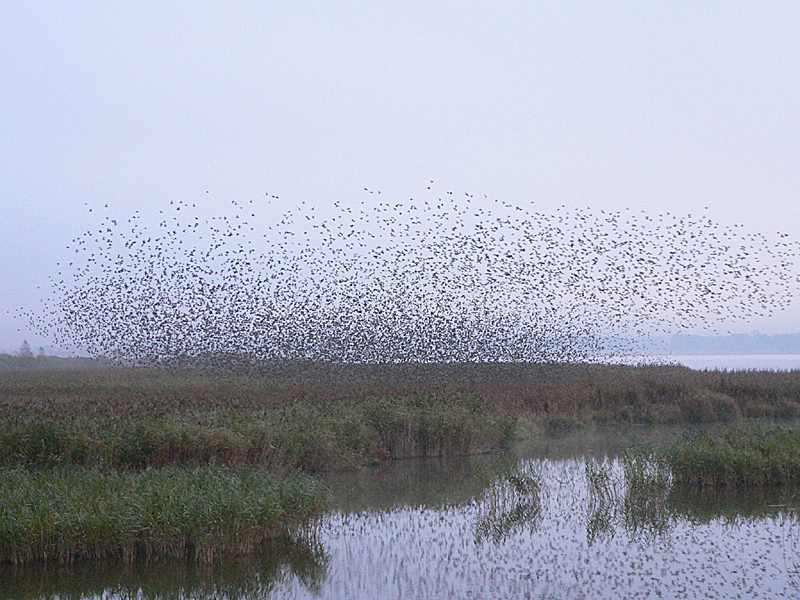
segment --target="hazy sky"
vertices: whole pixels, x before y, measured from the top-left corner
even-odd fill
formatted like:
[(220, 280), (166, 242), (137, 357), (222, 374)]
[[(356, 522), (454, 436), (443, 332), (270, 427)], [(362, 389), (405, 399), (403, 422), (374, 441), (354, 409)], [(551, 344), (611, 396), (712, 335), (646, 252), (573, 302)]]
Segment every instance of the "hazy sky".
[[(16, 349), (24, 338), (40, 343), (5, 311), (35, 305), (70, 240), (94, 224), (88, 208), (106, 205), (119, 216), (156, 209), (171, 200), (197, 201), (209, 215), (226, 203), (278, 195), (286, 208), (303, 201), (317, 205), (358, 197), (366, 186), (402, 199), (434, 180), (451, 190), (486, 195), (546, 213), (560, 206), (618, 210), (630, 207), (656, 213), (705, 213), (723, 224), (741, 223), (768, 236), (782, 231), (800, 240), (800, 3), (794, 2), (326, 2), (49, 2), (8, 0), (0, 6), (0, 348)], [(769, 321), (734, 324), (739, 331), (800, 331), (800, 302)]]

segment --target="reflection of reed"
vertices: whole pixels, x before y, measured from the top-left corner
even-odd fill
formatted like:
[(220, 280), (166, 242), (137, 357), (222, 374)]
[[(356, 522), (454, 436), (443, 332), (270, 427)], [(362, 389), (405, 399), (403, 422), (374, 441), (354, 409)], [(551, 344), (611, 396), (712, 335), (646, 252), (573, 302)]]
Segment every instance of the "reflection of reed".
[(587, 461), (585, 467), (586, 476), (589, 493), (589, 514), (587, 524), (587, 541), (590, 547), (597, 538), (610, 538), (614, 536), (615, 530), (614, 526), (616, 517), (616, 510), (618, 502), (618, 487), (609, 462), (599, 462), (593, 459)]
[(673, 523), (667, 501), (672, 485), (672, 480), (669, 470), (665, 469), (660, 456), (650, 446), (632, 446), (623, 456), (623, 465), (625, 488), (622, 507), (622, 514), (626, 530), (633, 536), (640, 538), (654, 537), (667, 532)]
[(587, 541), (590, 545), (599, 539), (613, 537), (619, 525), (633, 538), (643, 540), (662, 535), (670, 529), (673, 523), (672, 512), (668, 504), (668, 498), (672, 485), (671, 478), (660, 466), (657, 455), (648, 447), (638, 446), (630, 449), (622, 458), (622, 475), (608, 463), (588, 460), (585, 468), (590, 500), (587, 524)]
[(743, 522), (776, 517), (785, 518), (792, 522), (797, 522), (797, 512), (800, 507), (800, 490), (795, 486), (789, 486), (758, 488), (749, 488), (744, 492), (740, 489), (726, 488), (718, 489), (681, 485), (675, 485), (670, 492), (668, 500), (670, 508), (675, 515), (696, 524), (700, 524), (718, 520), (730, 525), (737, 525)]
[(487, 539), (499, 544), (513, 533), (527, 526), (534, 529), (542, 513), (540, 494), (541, 490), (541, 477), (529, 464), (514, 470), (507, 470), (499, 475), (493, 483), (486, 488), (481, 509), (482, 514), (475, 527), (476, 540), (480, 543)]
[(320, 543), (308, 535), (301, 537), (266, 541), (256, 554), (227, 561), (219, 561), (209, 565), (188, 561), (144, 559), (127, 564), (120, 561), (97, 561), (77, 563), (72, 565), (57, 565), (50, 563), (16, 566), (0, 566), (0, 600), (21, 600), (57, 597), (66, 598), (109, 597), (152, 599), (181, 598), (210, 599), (261, 599), (268, 598), (277, 584), (294, 576), (312, 593), (318, 594), (327, 575), (330, 558)]
[(627, 451), (618, 465), (587, 459), (585, 469), (589, 498), (589, 507), (587, 523), (587, 540), (590, 545), (598, 539), (612, 537), (620, 526), (632, 537), (643, 540), (661, 535), (669, 531), (679, 519), (698, 525), (720, 520), (728, 525), (736, 525), (746, 521), (777, 517), (786, 519), (787, 523), (796, 524), (800, 498), (797, 487), (750, 488), (746, 490), (725, 488), (721, 489), (679, 484), (674, 481), (661, 455), (647, 446), (635, 446)]
[(499, 544), (515, 531), (520, 530), (526, 525), (534, 527), (541, 513), (541, 505), (537, 502), (519, 502), (506, 511), (492, 512), (480, 519), (476, 526), (476, 539), (480, 542), (487, 539)]

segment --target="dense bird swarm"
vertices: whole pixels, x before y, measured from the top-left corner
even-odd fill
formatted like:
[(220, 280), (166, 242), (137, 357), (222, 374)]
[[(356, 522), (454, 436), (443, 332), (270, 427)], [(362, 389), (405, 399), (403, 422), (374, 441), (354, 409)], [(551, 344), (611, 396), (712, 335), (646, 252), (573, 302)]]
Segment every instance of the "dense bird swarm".
[(160, 212), (160, 223), (148, 224), (138, 212), (127, 220), (106, 216), (102, 226), (74, 239), (74, 261), (63, 265), (42, 312), (30, 316), (37, 330), (61, 345), (136, 364), (215, 361), (448, 362), (524, 361), (535, 362), (606, 361), (641, 351), (634, 340), (683, 327), (714, 326), (726, 319), (768, 315), (789, 304), (798, 282), (794, 265), (798, 245), (782, 236), (775, 243), (738, 227), (721, 226), (704, 217), (564, 209), (548, 215), (495, 200), (427, 190), (422, 196), (398, 202), (384, 200), (386, 195), (365, 190), (364, 201), (313, 208), (304, 204), (279, 215), (270, 207), (276, 196), (244, 203), (231, 202), (226, 216), (206, 217), (192, 203), (172, 202)]

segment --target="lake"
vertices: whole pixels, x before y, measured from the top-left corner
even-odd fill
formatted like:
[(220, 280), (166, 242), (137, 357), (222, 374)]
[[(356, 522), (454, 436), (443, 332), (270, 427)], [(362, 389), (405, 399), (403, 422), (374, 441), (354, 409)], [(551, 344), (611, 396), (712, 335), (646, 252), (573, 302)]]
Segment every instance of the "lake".
[(693, 369), (715, 369), (738, 370), (762, 369), (777, 370), (791, 370), (800, 369), (800, 354), (762, 354), (760, 355), (695, 355), (673, 356), (663, 357), (667, 360), (687, 366)]
[[(122, 565), (114, 563), (86, 563), (70, 567), (36, 565), (0, 571), (0, 598), (295, 598), (299, 599), (402, 598), (433, 599), (478, 598), (775, 598), (800, 596), (800, 528), (797, 490), (742, 491), (734, 493), (706, 493), (674, 489), (639, 501), (619, 486), (608, 498), (590, 492), (585, 471), (586, 460), (601, 460), (615, 477), (621, 477), (620, 464), (614, 455), (621, 438), (652, 431), (634, 428), (617, 437), (585, 433), (579, 440), (556, 439), (518, 459), (496, 456), (443, 460), (405, 461), (355, 473), (335, 474), (328, 478), (337, 508), (311, 534), (294, 542), (275, 545), (248, 559), (208, 567), (158, 561)], [(536, 477), (540, 483), (538, 490), (525, 485)], [(674, 436), (680, 430), (672, 429), (657, 435)]]
[(750, 355), (638, 355), (621, 358), (616, 361), (624, 364), (655, 363), (669, 363), (683, 365), (693, 369), (702, 370), (775, 370), (784, 371), (800, 369), (800, 354), (754, 354)]

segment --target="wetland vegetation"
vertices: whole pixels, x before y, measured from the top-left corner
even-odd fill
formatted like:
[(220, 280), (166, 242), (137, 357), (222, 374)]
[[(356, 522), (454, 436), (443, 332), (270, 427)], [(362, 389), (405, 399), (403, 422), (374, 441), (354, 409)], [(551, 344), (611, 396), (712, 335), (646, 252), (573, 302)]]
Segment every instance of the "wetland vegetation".
[[(326, 487), (308, 475), (359, 468), (398, 459), (476, 454), (502, 450), (600, 425), (640, 423), (742, 424), (747, 417), (795, 418), (800, 407), (800, 372), (698, 372), (670, 365), (614, 366), (591, 365), (447, 364), (352, 365), (287, 363), (263, 365), (244, 376), (218, 371), (99, 368), (0, 370), (0, 479), (3, 505), (0, 515), (0, 561), (11, 562), (116, 557), (129, 561), (152, 555), (213, 561), (223, 555), (253, 552), (268, 538), (293, 538), (330, 506)], [(727, 486), (787, 484), (800, 482), (800, 436), (787, 429), (765, 429), (745, 434), (735, 429), (716, 437), (697, 433), (645, 454), (628, 454), (625, 470), (629, 491), (635, 473), (642, 482)], [(526, 500), (484, 515), (483, 536), (491, 538), (540, 513), (539, 504), (530, 493)], [(530, 472), (524, 477), (506, 473), (501, 496), (538, 490), (539, 480)], [(590, 466), (586, 468), (596, 492), (609, 472)]]
[(0, 495), (3, 499), (0, 514), (0, 556), (14, 564), (53, 559), (64, 564), (79, 559), (122, 558), (126, 563), (141, 557), (158, 556), (212, 562), (217, 558), (253, 553), (264, 540), (291, 536), (304, 523), (320, 516), (327, 505), (326, 492), (322, 484), (299, 474), (278, 481), (267, 473), (206, 466), (189, 469), (169, 467), (139, 471), (102, 470), (97, 468), (16, 469), (0, 471)]

